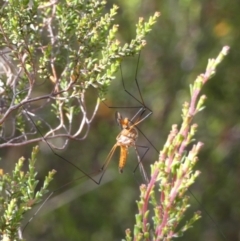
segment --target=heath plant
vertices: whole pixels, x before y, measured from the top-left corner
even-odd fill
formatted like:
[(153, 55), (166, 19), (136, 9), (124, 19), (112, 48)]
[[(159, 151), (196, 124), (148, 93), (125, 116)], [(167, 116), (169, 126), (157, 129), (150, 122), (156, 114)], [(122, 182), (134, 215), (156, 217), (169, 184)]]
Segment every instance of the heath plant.
[[(136, 24), (136, 35), (130, 42), (122, 44), (117, 38), (119, 25), (114, 23), (114, 18), (117, 13), (118, 6), (114, 5), (108, 10), (106, 6), (107, 2), (94, 0), (84, 1), (69, 0), (65, 1), (40, 1), (10, 0), (3, 3), (0, 12), (0, 127), (0, 148), (23, 146), (29, 144), (46, 141), (51, 149), (64, 149), (70, 140), (82, 141), (86, 139), (92, 122), (98, 109), (100, 103), (104, 98), (109, 86), (114, 79), (121, 62), (125, 57), (134, 55), (139, 53), (146, 43), (145, 38), (159, 16), (159, 12), (154, 14), (146, 21), (141, 17)], [(54, 171), (49, 173), (41, 190), (37, 192), (35, 190), (37, 183), (34, 167), (37, 149), (34, 148), (30, 159), (28, 172), (22, 172), (23, 158), (18, 161), (11, 175), (1, 169), (1, 240), (22, 240), (22, 233), (20, 227), (24, 214), (40, 201), (42, 196), (47, 192), (47, 186), (53, 177)], [(95, 101), (95, 108), (90, 114), (84, 99), (90, 89), (95, 89), (96, 94), (92, 96), (92, 101)], [(60, 146), (57, 140), (61, 139)]]
[[(190, 205), (188, 189), (195, 181), (201, 172), (195, 169), (195, 165), (199, 159), (198, 158), (199, 152), (203, 146), (203, 143), (194, 139), (197, 128), (197, 124), (193, 123), (194, 116), (204, 108), (204, 103), (206, 99), (205, 95), (200, 95), (201, 90), (210, 78), (214, 76), (217, 67), (222, 61), (229, 51), (229, 47), (225, 45), (216, 59), (209, 59), (205, 73), (199, 75), (190, 87), (190, 100), (183, 103), (182, 112), (182, 122), (180, 126), (173, 124), (165, 144), (160, 152), (158, 161), (151, 165), (151, 177), (149, 183), (140, 186), (140, 198), (137, 202), (139, 212), (136, 216), (136, 222), (132, 236), (130, 229), (126, 230), (126, 241), (132, 240), (137, 241), (143, 240), (146, 241), (154, 240), (158, 241), (163, 240), (165, 241), (182, 236), (185, 231), (192, 227), (193, 223), (201, 217), (200, 212), (194, 213), (191, 219), (187, 220), (184, 225), (179, 225), (183, 219), (185, 212)], [(224, 239), (224, 234), (219, 230)]]

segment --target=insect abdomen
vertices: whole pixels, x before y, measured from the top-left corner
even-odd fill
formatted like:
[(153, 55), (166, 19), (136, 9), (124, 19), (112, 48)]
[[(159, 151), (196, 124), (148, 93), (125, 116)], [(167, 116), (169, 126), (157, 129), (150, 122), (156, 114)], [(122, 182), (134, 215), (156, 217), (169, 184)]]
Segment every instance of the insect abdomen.
[(122, 173), (123, 171), (123, 169), (126, 163), (127, 153), (128, 148), (125, 146), (120, 146), (120, 152), (119, 167), (119, 172)]

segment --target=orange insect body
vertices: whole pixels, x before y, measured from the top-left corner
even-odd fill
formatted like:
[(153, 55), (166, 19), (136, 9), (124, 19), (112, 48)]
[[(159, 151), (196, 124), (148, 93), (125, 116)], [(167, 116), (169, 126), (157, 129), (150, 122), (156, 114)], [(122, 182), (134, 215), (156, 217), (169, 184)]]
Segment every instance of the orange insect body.
[(119, 172), (122, 173), (123, 171), (123, 169), (126, 164), (126, 160), (128, 152), (128, 147), (126, 146), (120, 146), (120, 152), (119, 167)]
[(123, 170), (123, 169), (126, 163), (126, 161), (128, 149), (131, 146), (135, 146), (136, 141), (138, 137), (138, 133), (136, 127), (135, 129), (134, 125), (130, 126), (130, 122), (128, 118), (124, 118), (123, 120), (119, 113), (118, 120), (118, 121), (121, 126), (122, 130), (119, 134), (116, 139), (117, 141), (116, 146), (120, 146), (120, 153), (119, 166), (119, 170), (122, 174)]
[[(140, 158), (137, 150), (136, 143), (138, 136), (138, 131), (136, 127), (135, 126), (137, 125), (150, 115), (152, 113), (150, 113), (143, 118), (136, 120), (138, 121), (133, 122), (133, 118), (134, 120), (138, 114), (143, 112), (143, 110), (142, 109), (137, 112), (134, 117), (130, 120), (127, 118), (122, 118), (121, 114), (118, 112), (116, 112), (116, 120), (121, 129), (121, 131), (118, 135), (116, 139), (117, 140), (114, 146), (113, 146), (106, 159), (106, 161), (101, 170), (103, 170), (103, 173), (105, 172), (108, 165), (117, 147), (120, 147), (119, 169), (119, 172), (122, 173), (125, 166), (128, 153), (128, 148), (132, 146), (134, 148), (138, 158), (138, 164), (143, 175), (145, 180), (149, 183), (148, 178), (141, 163), (141, 159)], [(102, 175), (100, 179), (101, 181), (101, 179), (103, 175)]]

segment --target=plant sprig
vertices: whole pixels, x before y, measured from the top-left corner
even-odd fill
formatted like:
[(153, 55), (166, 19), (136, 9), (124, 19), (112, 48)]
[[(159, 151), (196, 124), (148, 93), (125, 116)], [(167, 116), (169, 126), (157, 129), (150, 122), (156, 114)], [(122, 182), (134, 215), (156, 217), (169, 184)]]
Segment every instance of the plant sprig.
[[(179, 223), (183, 218), (185, 212), (189, 206), (189, 197), (186, 192), (200, 174), (200, 171), (194, 169), (195, 165), (198, 160), (198, 155), (204, 143), (200, 142), (195, 142), (194, 137), (197, 130), (197, 124), (192, 124), (193, 119), (196, 114), (202, 110), (206, 97), (205, 95), (198, 97), (203, 86), (216, 73), (216, 68), (222, 61), (229, 51), (229, 47), (225, 46), (216, 59), (209, 59), (205, 73), (198, 76), (190, 88), (190, 101), (183, 104), (182, 113), (182, 123), (180, 128), (174, 124), (165, 144), (159, 155), (159, 160), (154, 163), (151, 167), (151, 179), (147, 185), (143, 184), (140, 187), (140, 199), (137, 203), (139, 212), (136, 216), (136, 223), (134, 227), (133, 238), (129, 229), (126, 230), (126, 241), (132, 240), (136, 241), (145, 240), (143, 241), (158, 240), (169, 240), (181, 236), (201, 217), (200, 212), (196, 212), (183, 226), (179, 227)], [(192, 141), (196, 143), (191, 148), (188, 152), (186, 149)], [(152, 217), (152, 221), (148, 220)], [(152, 216), (148, 213), (153, 213)]]
[(56, 172), (55, 170), (50, 171), (46, 177), (42, 186), (39, 191), (36, 191), (36, 187), (39, 181), (36, 178), (37, 173), (35, 170), (35, 166), (37, 155), (39, 150), (38, 146), (33, 148), (31, 158), (28, 159), (29, 164), (28, 168), (29, 170), (25, 172), (22, 170), (25, 159), (21, 157), (16, 164), (14, 169), (11, 174), (7, 173), (4, 173), (4, 170), (1, 170), (0, 181), (0, 210), (1, 214), (0, 225), (1, 229), (0, 231), (2, 240), (9, 240), (13, 241), (17, 240), (21, 240), (21, 230), (20, 228), (21, 222), (25, 213), (38, 203), (42, 201), (42, 197), (48, 192), (48, 184), (52, 181), (53, 177)]

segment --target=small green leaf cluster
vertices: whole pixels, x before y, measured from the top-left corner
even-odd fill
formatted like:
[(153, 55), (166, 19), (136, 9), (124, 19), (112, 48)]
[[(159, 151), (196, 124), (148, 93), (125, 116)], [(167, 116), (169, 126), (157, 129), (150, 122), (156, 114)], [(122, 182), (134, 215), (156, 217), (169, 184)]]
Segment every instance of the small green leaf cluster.
[[(194, 137), (197, 130), (197, 125), (192, 123), (194, 116), (203, 109), (203, 104), (206, 99), (205, 95), (198, 97), (203, 86), (214, 74), (218, 65), (228, 53), (229, 47), (225, 46), (216, 59), (209, 60), (205, 73), (198, 76), (190, 88), (190, 102), (184, 102), (182, 110), (182, 123), (180, 127), (173, 125), (171, 131), (163, 148), (160, 152), (159, 159), (151, 167), (151, 179), (147, 185), (144, 184), (140, 186), (140, 199), (137, 203), (139, 212), (136, 216), (136, 223), (134, 227), (133, 238), (132, 238), (130, 230), (126, 230), (126, 241), (137, 240), (137, 241), (144, 240), (148, 241), (153, 240), (170, 240), (182, 236), (200, 217), (200, 212), (194, 213), (192, 217), (183, 224), (179, 223), (183, 220), (186, 210), (190, 207), (189, 197), (186, 193), (199, 175), (201, 173), (197, 170), (193, 170), (198, 160), (198, 154), (204, 143), (198, 142), (191, 147), (189, 151), (186, 148), (193, 142), (195, 142)], [(148, 221), (150, 216), (153, 221)]]
[(43, 185), (40, 190), (36, 192), (36, 187), (38, 183), (36, 176), (37, 174), (35, 170), (36, 156), (38, 152), (38, 147), (33, 148), (31, 159), (28, 160), (29, 164), (29, 170), (25, 172), (23, 171), (24, 159), (23, 157), (19, 159), (15, 166), (15, 168), (11, 174), (5, 173), (1, 168), (0, 183), (0, 210), (1, 214), (0, 225), (0, 229), (2, 240), (20, 240), (20, 232), (21, 234), (20, 225), (24, 214), (29, 210), (35, 205), (41, 201), (43, 196), (48, 192), (47, 188), (52, 179), (55, 172), (54, 170), (50, 172), (45, 178)]

